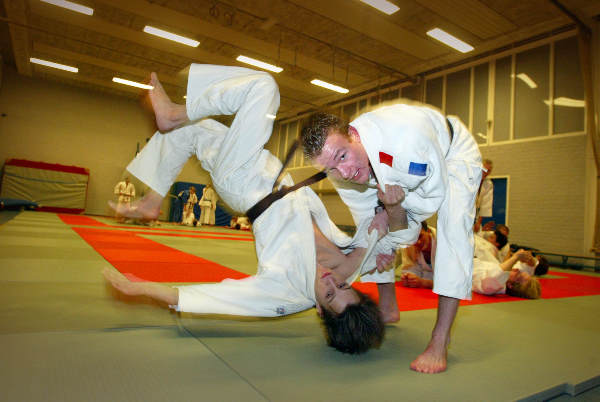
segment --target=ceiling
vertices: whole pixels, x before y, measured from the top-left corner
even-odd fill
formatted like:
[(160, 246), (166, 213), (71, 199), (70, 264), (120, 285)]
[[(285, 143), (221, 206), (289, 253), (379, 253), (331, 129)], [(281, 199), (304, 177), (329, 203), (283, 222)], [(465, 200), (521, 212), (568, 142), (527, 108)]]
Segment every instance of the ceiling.
[[(182, 70), (192, 62), (230, 65), (243, 65), (234, 59), (241, 54), (284, 67), (283, 72), (274, 75), (280, 87), (281, 99), (280, 117), (288, 117), (323, 104), (392, 83), (417, 79), (418, 75), (434, 69), (483, 56), (531, 38), (552, 34), (574, 24), (573, 20), (551, 0), (390, 0), (401, 8), (390, 17), (357, 0), (72, 0), (95, 10), (91, 17), (36, 0), (0, 0), (0, 42), (5, 63), (14, 65), (21, 74), (126, 96), (138, 96), (142, 90), (113, 83), (113, 75), (144, 83), (152, 70), (157, 72), (167, 91), (175, 101), (183, 102), (185, 86)], [(557, 0), (571, 13), (585, 23), (600, 13), (600, 0)], [(473, 51), (463, 54), (428, 37), (425, 32), (435, 27), (441, 28), (473, 46)], [(194, 48), (150, 35), (141, 31), (146, 24), (198, 40), (200, 45)], [(78, 67), (80, 72), (75, 74), (29, 63), (30, 56)], [(347, 88), (351, 91), (343, 96), (309, 83), (315, 77)]]

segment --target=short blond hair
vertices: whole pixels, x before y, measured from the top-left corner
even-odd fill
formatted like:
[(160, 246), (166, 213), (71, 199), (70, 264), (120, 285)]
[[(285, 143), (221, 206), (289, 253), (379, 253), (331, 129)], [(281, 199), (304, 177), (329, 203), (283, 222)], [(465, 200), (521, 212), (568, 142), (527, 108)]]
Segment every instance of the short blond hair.
[(517, 283), (513, 283), (511, 288), (507, 287), (506, 292), (507, 294), (512, 296), (530, 299), (537, 299), (541, 297), (541, 286), (537, 278), (530, 277), (532, 278), (524, 284)]

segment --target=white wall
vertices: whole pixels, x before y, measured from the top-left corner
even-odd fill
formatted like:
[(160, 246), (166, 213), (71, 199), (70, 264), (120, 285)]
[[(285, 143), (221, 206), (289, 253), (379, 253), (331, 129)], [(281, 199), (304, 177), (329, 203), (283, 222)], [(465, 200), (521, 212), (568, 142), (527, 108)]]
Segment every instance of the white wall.
[[(3, 80), (0, 89), (0, 114), (7, 115), (0, 118), (0, 164), (10, 158), (15, 158), (85, 167), (91, 170), (86, 208), (87, 214), (110, 215), (106, 200), (113, 199), (113, 187), (125, 174), (125, 168), (134, 155), (137, 143), (143, 146), (155, 130), (152, 116), (142, 108), (136, 100), (40, 79), (21, 76), (11, 67), (3, 65)], [(197, 167), (197, 160), (188, 162), (178, 180), (205, 183), (208, 175)], [(163, 205), (164, 217), (168, 211), (168, 202)], [(144, 191), (138, 183), (138, 194)]]

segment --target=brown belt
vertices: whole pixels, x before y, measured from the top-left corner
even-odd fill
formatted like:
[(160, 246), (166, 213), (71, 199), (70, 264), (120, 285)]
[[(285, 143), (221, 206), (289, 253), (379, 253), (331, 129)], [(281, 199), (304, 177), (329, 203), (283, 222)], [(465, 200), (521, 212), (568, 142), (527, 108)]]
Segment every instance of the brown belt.
[(274, 183), (272, 192), (258, 202), (246, 212), (248, 219), (252, 223), (269, 207), (276, 201), (282, 198), (287, 194), (305, 186), (313, 184), (325, 178), (328, 175), (323, 171), (319, 172), (305, 180), (291, 187), (284, 186), (280, 189), (276, 190), (280, 181), (284, 170), (289, 163), (295, 152), (300, 141), (296, 140), (295, 141), (290, 148), (277, 178)]

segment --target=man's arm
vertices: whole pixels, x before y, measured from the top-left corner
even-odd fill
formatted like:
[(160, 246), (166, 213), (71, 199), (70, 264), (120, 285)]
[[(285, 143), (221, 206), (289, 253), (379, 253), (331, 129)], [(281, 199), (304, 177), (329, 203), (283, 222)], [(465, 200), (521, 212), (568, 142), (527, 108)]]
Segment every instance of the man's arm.
[(509, 271), (513, 268), (514, 264), (518, 261), (522, 261), (529, 262), (533, 258), (530, 251), (526, 251), (522, 249), (520, 249), (499, 265), (503, 271)]
[(179, 301), (178, 289), (151, 282), (132, 282), (126, 277), (114, 268), (104, 268), (103, 274), (107, 281), (111, 282), (111, 285), (122, 293), (131, 296), (146, 296), (158, 301), (164, 302), (169, 305), (177, 305)]

